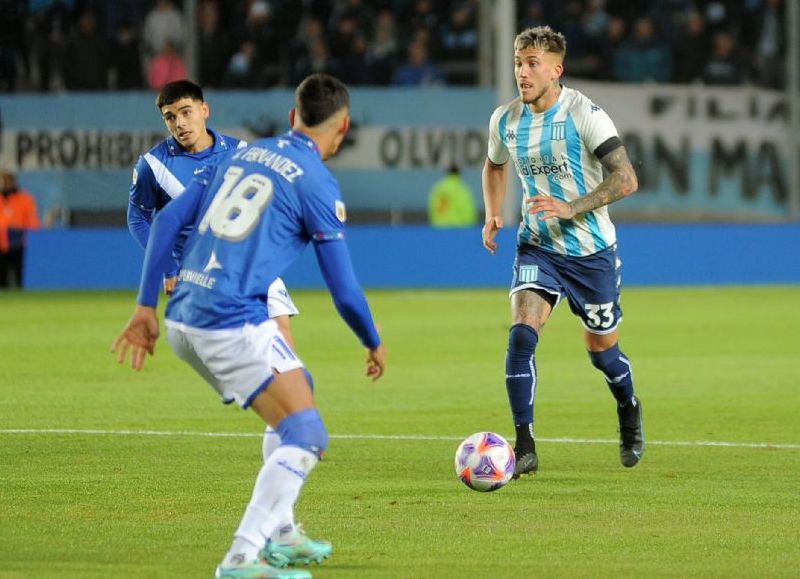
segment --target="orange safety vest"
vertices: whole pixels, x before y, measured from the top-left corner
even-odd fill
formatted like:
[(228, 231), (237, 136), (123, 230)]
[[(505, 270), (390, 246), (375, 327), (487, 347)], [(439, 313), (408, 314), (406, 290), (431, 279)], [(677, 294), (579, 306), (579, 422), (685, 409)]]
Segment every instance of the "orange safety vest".
[(9, 230), (19, 230), (23, 231), (39, 229), (40, 223), (34, 197), (26, 191), (18, 190), (8, 196), (0, 195), (0, 251), (5, 252), (9, 251)]

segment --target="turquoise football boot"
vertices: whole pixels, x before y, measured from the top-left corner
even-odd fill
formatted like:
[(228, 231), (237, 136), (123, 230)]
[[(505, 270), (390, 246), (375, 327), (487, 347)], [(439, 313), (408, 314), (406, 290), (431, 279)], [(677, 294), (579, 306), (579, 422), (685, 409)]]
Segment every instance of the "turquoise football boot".
[(272, 566), (280, 568), (295, 565), (308, 565), (313, 562), (318, 563), (331, 556), (333, 550), (331, 543), (309, 538), (298, 524), (289, 537), (282, 538), (280, 542), (270, 541), (261, 553), (262, 558)]

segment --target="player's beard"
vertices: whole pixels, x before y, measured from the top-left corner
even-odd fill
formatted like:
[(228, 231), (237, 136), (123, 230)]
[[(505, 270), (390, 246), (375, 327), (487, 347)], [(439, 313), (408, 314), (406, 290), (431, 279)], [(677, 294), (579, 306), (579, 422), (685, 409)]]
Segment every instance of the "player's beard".
[(549, 90), (553, 89), (552, 85), (547, 85), (540, 90), (534, 97), (527, 100), (523, 99), (523, 104), (534, 104), (545, 96)]

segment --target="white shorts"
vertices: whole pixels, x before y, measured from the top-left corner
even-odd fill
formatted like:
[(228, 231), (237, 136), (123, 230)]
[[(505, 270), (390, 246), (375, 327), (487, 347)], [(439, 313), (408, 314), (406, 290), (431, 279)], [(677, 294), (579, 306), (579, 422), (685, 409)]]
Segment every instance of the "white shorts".
[(277, 325), (272, 319), (258, 325), (248, 324), (242, 327), (222, 330), (203, 330), (166, 320), (167, 337), (175, 353), (186, 362), (215, 389), (226, 403), (235, 401), (243, 408), (247, 408), (256, 396), (270, 384), (276, 374), (304, 367), (303, 363), (282, 336)]
[(298, 310), (287, 290), (285, 285), (281, 278), (276, 278), (268, 289), (268, 297), (267, 302), (268, 314), (271, 319), (279, 316), (294, 316), (300, 314)]

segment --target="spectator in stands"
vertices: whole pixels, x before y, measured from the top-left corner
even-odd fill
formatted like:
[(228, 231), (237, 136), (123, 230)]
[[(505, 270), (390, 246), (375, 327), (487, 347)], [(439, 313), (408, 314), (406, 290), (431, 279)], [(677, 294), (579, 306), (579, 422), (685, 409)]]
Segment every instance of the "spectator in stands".
[(478, 217), (478, 213), (474, 196), (471, 189), (461, 175), (460, 168), (455, 163), (449, 167), (447, 174), (436, 182), (429, 193), (428, 202), (429, 223), (435, 227), (464, 227), (476, 225)]
[(557, 14), (562, 26), (563, 33), (566, 39), (567, 45), (572, 56), (572, 61), (580, 60), (586, 53), (586, 37), (584, 29), (584, 18), (586, 14), (584, 4), (582, 0), (569, 0), (563, 2)]
[(205, 87), (218, 87), (222, 85), (228, 64), (232, 55), (231, 39), (228, 33), (220, 24), (220, 9), (218, 3), (213, 0), (205, 0), (198, 5), (198, 61), (200, 82)]
[(441, 14), (436, 10), (433, 0), (415, 0), (412, 5), (410, 14), (406, 20), (408, 24), (409, 37), (413, 35), (413, 32), (420, 29), (424, 29), (430, 31), (438, 31), (442, 22)]
[(231, 88), (248, 88), (255, 87), (258, 81), (256, 63), (257, 49), (255, 43), (250, 40), (245, 40), (231, 57), (226, 69), (223, 81), (223, 86)]
[(748, 81), (750, 77), (747, 64), (743, 54), (739, 49), (732, 33), (721, 31), (714, 34), (712, 53), (705, 65), (702, 77), (703, 82), (709, 85), (737, 85)]
[(469, 60), (474, 61), (477, 56), (478, 46), (478, 33), (476, 25), (476, 4), (471, 1), (465, 1), (455, 6), (450, 13), (448, 22), (443, 25), (440, 36), (442, 49), (441, 58), (450, 61)]
[(250, 57), (251, 78), (252, 86), (263, 86), (268, 80), (270, 85), (276, 83), (280, 77), (279, 67), (281, 48), (279, 44), (279, 36), (276, 29), (276, 15), (275, 5), (269, 3), (264, 0), (257, 0), (251, 3), (245, 19), (245, 26), (243, 30), (243, 39), (252, 43), (255, 50)]
[(609, 36), (609, 29), (612, 19), (606, 9), (606, 0), (587, 0), (581, 23), (584, 42), (584, 54), (581, 60), (582, 69), (573, 70), (573, 59), (571, 53), (567, 55), (567, 64), (570, 74), (578, 74), (587, 78), (600, 78), (606, 71), (607, 64), (603, 62), (602, 58)]
[[(104, 29), (106, 36), (110, 39), (114, 39), (118, 34), (121, 29), (130, 29), (134, 34), (138, 48), (138, 43), (141, 38), (142, 29), (145, 15), (145, 11), (149, 8), (148, 3), (140, 0), (106, 0), (102, 3), (103, 7), (102, 11), (98, 10), (104, 17), (100, 19), (104, 24)], [(91, 3), (96, 6), (98, 0)]]
[(706, 23), (706, 27), (712, 36), (719, 32), (727, 32), (738, 30), (741, 24), (743, 0), (705, 0), (699, 4), (704, 15)]
[(148, 68), (148, 84), (150, 88), (156, 91), (160, 91), (163, 87), (169, 83), (187, 78), (188, 74), (187, 67), (184, 59), (177, 51), (175, 46), (171, 41), (167, 41), (158, 55), (150, 61)]
[(354, 21), (359, 31), (366, 35), (371, 35), (376, 19), (376, 14), (371, 2), (368, 3), (363, 0), (344, 0), (336, 4), (330, 18), (331, 22), (333, 23), (342, 18), (349, 18)]
[(656, 37), (654, 24), (651, 18), (644, 16), (637, 19), (634, 23), (633, 38), (621, 46), (616, 52), (614, 59), (614, 74), (616, 79), (626, 82), (669, 82), (672, 77), (672, 59), (668, 46)]
[(19, 188), (14, 174), (6, 171), (0, 171), (0, 288), (14, 287), (22, 289), (24, 276), (24, 256), (27, 240), (28, 231), (39, 229), (40, 224), (34, 197), (29, 193)]
[(137, 90), (143, 88), (142, 64), (139, 47), (139, 38), (137, 29), (130, 21), (121, 21), (114, 37), (110, 66), (113, 73), (113, 80), (112, 87), (116, 90)]
[(520, 9), (519, 24), (517, 27), (518, 31), (546, 24), (551, 21), (548, 10), (548, 6), (544, 0), (528, 0)]
[(354, 40), (358, 32), (358, 25), (355, 19), (347, 15), (343, 15), (342, 17), (335, 21), (333, 29), (327, 35), (331, 58), (335, 60), (340, 66), (346, 61), (352, 50)]
[(301, 27), (300, 37), (294, 46), (294, 53), (291, 72), (293, 83), (297, 84), (312, 73), (335, 73), (335, 64), (332, 60), (326, 37), (324, 23), (319, 18), (313, 17), (305, 20)]
[(146, 63), (164, 50), (165, 45), (170, 42), (175, 49), (179, 51), (183, 50), (183, 44), (185, 35), (182, 15), (174, 6), (171, 0), (157, 0), (155, 5), (148, 13), (145, 19), (142, 37)]
[(623, 18), (616, 16), (612, 16), (609, 21), (605, 38), (599, 43), (598, 54), (598, 65), (595, 72), (597, 79), (601, 80), (610, 81), (615, 79), (614, 64), (614, 60), (617, 52), (626, 40), (627, 24)]
[(31, 23), (29, 27), (30, 33), (28, 45), (32, 53), (31, 61), (35, 66), (35, 71), (38, 78), (37, 86), (39, 90), (45, 92), (62, 86), (63, 80), (63, 65), (64, 49), (69, 31), (72, 24), (72, 11), (75, 4), (74, 0), (55, 0), (51, 2), (30, 7)]
[(606, 0), (588, 0), (582, 19), (582, 27), (585, 38), (595, 41), (600, 40), (606, 36), (611, 17), (606, 10)]
[(782, 0), (765, 0), (758, 10), (754, 10), (743, 19), (745, 26), (745, 33), (750, 40), (749, 45), (753, 47), (753, 55), (757, 79), (762, 86), (773, 88), (781, 88), (784, 83), (785, 27), (784, 22), (785, 14)]
[(679, 83), (689, 83), (702, 79), (706, 57), (710, 50), (710, 44), (705, 25), (705, 20), (702, 14), (696, 11), (690, 11), (686, 15), (683, 25), (678, 29), (676, 45), (674, 49), (675, 59), (675, 81)]
[[(247, 39), (255, 46), (248, 86), (286, 85), (301, 81), (309, 70), (324, 70), (339, 75), (349, 74), (353, 83), (390, 84), (401, 59), (423, 34), (429, 58), (438, 63), (448, 83), (475, 84), (478, 76), (477, 49), (480, 42), (476, 20), (481, 0), (335, 0), (198, 0), (198, 75), (207, 87), (222, 84), (234, 49)], [(570, 49), (566, 69), (571, 76), (639, 82), (645, 80), (689, 82), (702, 77), (713, 36), (718, 32), (731, 32), (747, 58), (746, 77), (764, 86), (779, 87), (783, 84), (785, 49), (784, 0), (649, 0), (641, 3), (628, 0), (516, 0), (519, 28), (552, 23), (565, 32)], [(65, 88), (64, 67), (78, 60), (65, 58), (67, 37), (81, 11), (95, 12), (100, 33), (114, 48), (106, 52), (112, 74), (105, 84), (115, 89), (134, 89), (145, 83), (133, 72), (135, 44), (139, 42), (143, 72), (168, 39), (182, 55), (186, 50), (184, 24), (178, 7), (186, 3), (166, 0), (0, 0), (0, 91), (31, 87), (45, 91)], [(642, 39), (634, 33), (624, 47), (617, 47), (619, 29), (639, 31), (641, 18), (650, 19), (651, 37)], [(320, 22), (321, 36), (306, 37), (307, 22)], [(616, 68), (608, 63), (608, 55), (619, 53), (622, 63)], [(85, 75), (88, 71), (72, 66), (69, 81), (75, 87), (74, 74)]]
[(64, 71), (64, 79), (65, 87), (69, 90), (97, 91), (107, 89), (110, 51), (108, 40), (97, 30), (97, 21), (95, 15), (89, 11), (85, 11), (79, 17), (76, 29), (71, 32), (65, 48)]
[(370, 66), (368, 60), (368, 42), (364, 34), (357, 33), (353, 38), (350, 49), (343, 59), (339, 61), (340, 79), (347, 84), (352, 85), (368, 85), (373, 84), (372, 68)]
[(442, 85), (445, 81), (445, 77), (441, 69), (435, 64), (430, 61), (427, 45), (421, 40), (417, 39), (410, 44), (408, 48), (408, 59), (396, 69), (392, 81), (394, 85), (405, 86)]
[(396, 66), (399, 46), (398, 33), (395, 17), (390, 9), (384, 8), (378, 14), (375, 26), (374, 35), (371, 41), (367, 56), (372, 72), (374, 83), (380, 85), (386, 85), (391, 82), (392, 72)]
[(0, 6), (0, 92), (12, 92), (16, 90), (18, 74), (17, 62), (26, 59), (26, 52), (24, 32), (24, 25), (22, 15), (22, 8), (18, 2), (1, 1)]

